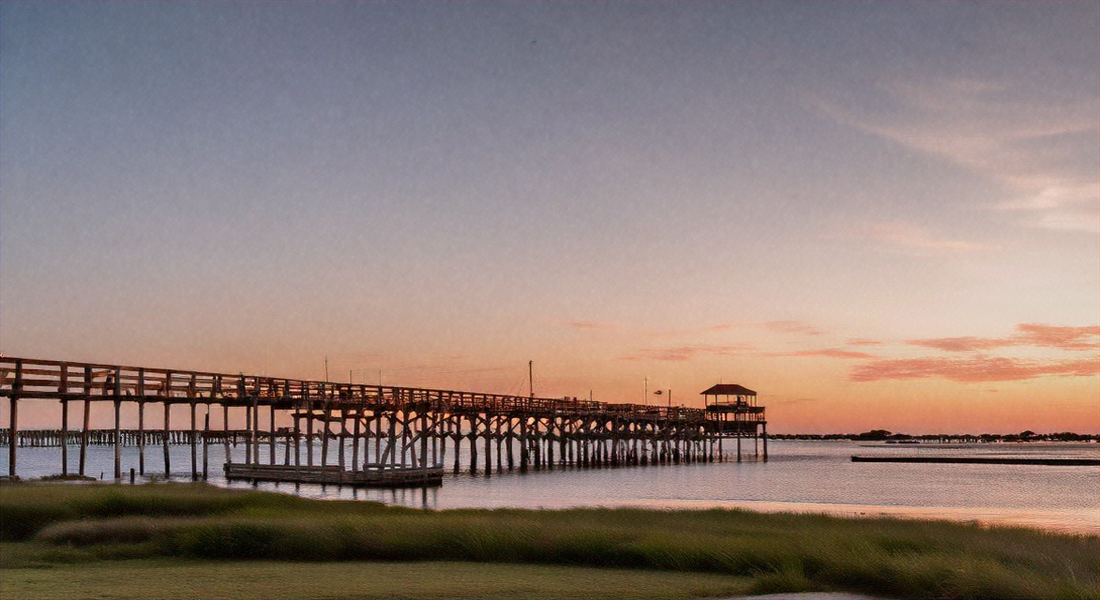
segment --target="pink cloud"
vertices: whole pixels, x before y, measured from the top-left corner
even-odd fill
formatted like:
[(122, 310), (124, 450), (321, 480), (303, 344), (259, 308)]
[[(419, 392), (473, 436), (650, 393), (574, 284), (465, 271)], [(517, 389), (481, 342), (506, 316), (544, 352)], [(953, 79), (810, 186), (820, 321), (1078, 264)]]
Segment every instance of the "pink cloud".
[(849, 377), (853, 381), (865, 382), (887, 379), (913, 379), (939, 377), (954, 381), (965, 382), (1013, 381), (1048, 376), (1075, 376), (1086, 377), (1100, 374), (1100, 359), (1090, 359), (1066, 361), (1042, 361), (1011, 359), (1002, 357), (950, 358), (949, 357), (924, 358), (874, 361), (855, 368)]
[(875, 346), (882, 345), (883, 342), (876, 340), (857, 338), (848, 340), (847, 344), (853, 346)]
[(824, 331), (804, 321), (798, 320), (778, 320), (764, 323), (764, 327), (772, 331), (782, 333), (802, 334), (807, 335), (816, 336), (824, 334)]
[(1011, 345), (1010, 341), (1006, 339), (967, 337), (949, 337), (947, 338), (940, 338), (913, 340), (906, 342), (910, 345), (918, 346), (953, 352), (959, 352), (983, 350)]
[(1090, 350), (1100, 348), (1100, 326), (1068, 327), (1037, 324), (1021, 324), (1016, 327), (1023, 334), (1017, 337), (1021, 344), (1057, 348), (1067, 350)]
[(983, 249), (983, 245), (977, 243), (958, 240), (951, 240), (938, 237), (925, 228), (906, 223), (894, 222), (866, 224), (848, 233), (880, 241), (893, 246), (915, 250), (942, 252), (962, 252)]
[(697, 344), (663, 348), (643, 348), (633, 354), (620, 356), (620, 360), (636, 361), (638, 360), (687, 361), (699, 355), (731, 355), (742, 354), (753, 351), (754, 347), (748, 344), (720, 345)]
[(1094, 326), (1073, 327), (1069, 326), (1056, 326), (1037, 324), (1021, 324), (1016, 327), (1021, 333), (1005, 338), (954, 337), (911, 340), (906, 343), (910, 345), (932, 348), (952, 352), (968, 352), (986, 350), (999, 347), (1022, 346), (1044, 347), (1065, 350), (1090, 350), (1100, 348), (1100, 327)]
[(781, 353), (772, 353), (767, 356), (777, 356), (808, 357), (819, 356), (832, 358), (853, 359), (876, 359), (878, 356), (863, 352), (832, 348), (830, 349), (806, 350)]
[(670, 330), (652, 331), (647, 333), (648, 336), (656, 338), (677, 337), (711, 333), (725, 331), (745, 326), (743, 324), (733, 323), (721, 323), (715, 325), (686, 329)]
[(586, 330), (609, 331), (617, 328), (615, 325), (606, 323), (599, 323), (591, 321), (571, 321), (567, 323), (571, 328)]

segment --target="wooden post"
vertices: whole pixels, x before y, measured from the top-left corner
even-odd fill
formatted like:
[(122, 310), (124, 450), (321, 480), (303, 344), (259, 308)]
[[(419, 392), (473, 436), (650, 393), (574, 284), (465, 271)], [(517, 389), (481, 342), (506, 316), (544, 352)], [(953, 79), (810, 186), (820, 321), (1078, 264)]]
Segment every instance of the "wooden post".
[(763, 450), (763, 460), (766, 462), (768, 459), (767, 442), (766, 421), (762, 425)]
[[(514, 468), (514, 453), (513, 449), (514, 435), (514, 419), (510, 414), (506, 414), (502, 419), (502, 429), (501, 431), (503, 443), (505, 447), (505, 457), (507, 464), (507, 470), (511, 472)], [(498, 459), (498, 468), (502, 463)]]
[(382, 460), (381, 459), (382, 454), (381, 447), (381, 443), (383, 435), (383, 429), (381, 403), (381, 389), (379, 392), (379, 402), (378, 409), (374, 411), (374, 416), (376, 423), (375, 446), (375, 458), (374, 462), (381, 464)]
[[(121, 468), (121, 442), (120, 415), (121, 399), (116, 395), (113, 402), (114, 406), (114, 433), (113, 437), (114, 447), (114, 477), (115, 481), (120, 481), (122, 477)], [(116, 386), (118, 385), (116, 379)]]
[(359, 449), (361, 430), (362, 410), (361, 405), (359, 410), (355, 417), (354, 424), (352, 448), (352, 471), (358, 471), (359, 459)]
[(520, 420), (520, 472), (523, 473), (527, 472), (529, 463), (528, 452), (527, 419), (526, 413), (524, 413)]
[(209, 470), (209, 461), (208, 457), (210, 426), (210, 404), (208, 403), (204, 417), (203, 440), (202, 446), (203, 464), (202, 479), (204, 481), (208, 480)]
[(548, 469), (552, 469), (554, 460), (554, 452), (553, 417), (548, 417), (547, 419), (545, 440), (546, 452), (545, 467)]
[(308, 408), (308, 412), (306, 418), (307, 423), (306, 436), (307, 467), (312, 467), (314, 462), (313, 455), (313, 411), (312, 400), (307, 404)]
[(196, 376), (193, 372), (189, 378), (187, 390), (187, 395), (190, 402), (190, 425), (189, 440), (191, 455), (191, 475), (192, 481), (196, 481), (198, 477), (197, 450), (197, 438), (196, 401)]
[(484, 430), (484, 446), (485, 456), (484, 461), (486, 477), (490, 477), (492, 473), (492, 448), (491, 443), (492, 439), (489, 415), (485, 414), (483, 418)]
[(294, 463), (296, 467), (300, 467), (301, 463), (300, 447), (301, 433), (300, 431), (301, 415), (296, 412), (293, 417), (294, 427), (294, 454), (295, 456)]
[(224, 444), (224, 458), (225, 464), (232, 464), (232, 459), (230, 443), (229, 408), (224, 399), (223, 398), (223, 422), (224, 436), (223, 440)]
[(503, 428), (503, 420), (499, 414), (494, 417), (495, 425), (496, 457), (497, 472), (502, 473), (504, 468), (503, 457), (503, 449), (502, 449), (504, 437)]
[[(163, 435), (162, 439), (165, 474), (167, 480), (170, 476), (170, 455), (169, 451), (170, 435), (170, 404), (167, 397), (165, 398), (164, 405), (164, 412)], [(168, 379), (170, 374), (166, 376), (166, 389), (168, 384)]]
[(340, 471), (340, 479), (342, 480), (345, 468), (345, 449), (346, 417), (347, 413), (346, 408), (341, 408), (340, 413), (341, 419), (339, 427), (338, 442), (338, 464)]
[(246, 429), (245, 458), (245, 464), (249, 465), (253, 464), (252, 457), (252, 409), (251, 405), (245, 404)]
[(9, 422), (10, 428), (9, 451), (9, 475), (12, 480), (17, 480), (17, 449), (19, 444), (18, 423), (18, 399), (23, 386), (23, 364), (22, 360), (16, 359), (16, 373), (9, 405)]
[(68, 393), (67, 387), (68, 383), (68, 364), (63, 362), (60, 365), (60, 373), (59, 394), (62, 407), (62, 421), (61, 444), (62, 466), (62, 475), (68, 475), (68, 453), (67, 449), (68, 427), (68, 407), (66, 397)]
[(326, 396), (324, 401), (323, 418), (323, 425), (321, 431), (322, 438), (321, 445), (321, 465), (323, 469), (327, 464), (330, 427), (331, 405), (326, 391)]
[(406, 461), (406, 454), (411, 450), (409, 440), (410, 431), (409, 430), (410, 413), (407, 408), (400, 411), (401, 427), (402, 429), (400, 446), (401, 452), (401, 467), (413, 466), (413, 461)]
[(389, 467), (397, 467), (397, 408), (395, 405), (393, 412), (389, 412), (389, 439), (386, 440), (386, 452), (389, 456)]
[(252, 417), (253, 421), (250, 431), (250, 444), (252, 447), (252, 452), (253, 464), (259, 464), (259, 419), (258, 390), (252, 394)]
[(192, 481), (198, 480), (197, 450), (196, 441), (197, 433), (196, 404), (193, 397), (190, 403), (190, 427), (189, 438), (191, 454), (191, 475)]
[(276, 464), (276, 411), (273, 398), (270, 408), (269, 446), (270, 462), (271, 466)]
[[(145, 472), (145, 457), (144, 412), (144, 401), (139, 398), (144, 395), (139, 392), (138, 409), (138, 434), (139, 466), (139, 474), (144, 476)], [(142, 385), (139, 382), (139, 387)]]
[(454, 464), (453, 469), (456, 474), (460, 472), (460, 457), (461, 441), (462, 437), (461, 432), (461, 415), (452, 415), (452, 427), (453, 431), (452, 438), (454, 442), (455, 450)]
[(79, 460), (79, 474), (83, 476), (85, 472), (87, 448), (89, 440), (90, 405), (91, 385), (92, 375), (90, 366), (86, 366), (84, 374), (84, 399), (81, 444)]
[(68, 453), (67, 449), (68, 427), (68, 405), (67, 400), (61, 399), (62, 415), (61, 448), (62, 462), (62, 474), (63, 476), (68, 474)]
[(450, 422), (446, 415), (448, 414), (441, 411), (435, 415), (439, 420), (439, 427), (437, 430), (439, 441), (439, 458), (435, 461), (441, 470), (447, 461), (447, 432)]

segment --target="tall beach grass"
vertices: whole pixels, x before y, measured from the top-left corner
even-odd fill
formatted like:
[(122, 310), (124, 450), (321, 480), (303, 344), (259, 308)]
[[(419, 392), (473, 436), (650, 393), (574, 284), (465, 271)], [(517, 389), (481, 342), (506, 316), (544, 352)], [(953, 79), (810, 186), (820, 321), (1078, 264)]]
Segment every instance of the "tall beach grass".
[(142, 486), (18, 484), (0, 487), (0, 532), (5, 542), (25, 541), (50, 549), (55, 560), (170, 556), (222, 560), (257, 559), (288, 561), (453, 561), (569, 565), (730, 574), (752, 578), (755, 592), (845, 590), (907, 598), (1097, 598), (1100, 594), (1100, 542), (1096, 536), (1056, 534), (1030, 529), (890, 518), (850, 519), (806, 514), (765, 514), (739, 510), (574, 509), (553, 511), (516, 509), (431, 511), (389, 507), (367, 502), (310, 500), (282, 494), (226, 490), (202, 485), (159, 484)]

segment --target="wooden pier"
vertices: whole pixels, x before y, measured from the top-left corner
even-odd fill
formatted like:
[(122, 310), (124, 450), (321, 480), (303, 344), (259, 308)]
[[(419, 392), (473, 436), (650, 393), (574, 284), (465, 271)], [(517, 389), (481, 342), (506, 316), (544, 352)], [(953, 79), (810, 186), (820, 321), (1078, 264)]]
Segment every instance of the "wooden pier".
[[(123, 479), (122, 446), (129, 441), (138, 446), (138, 473), (145, 475), (147, 453), (159, 447), (163, 456), (164, 477), (173, 473), (168, 445), (181, 442), (190, 446), (190, 475), (195, 480), (208, 473), (208, 447), (219, 440), (230, 458), (230, 443), (244, 443), (244, 462), (230, 460), (225, 474), (260, 480), (259, 473), (278, 474), (279, 481), (305, 481), (334, 467), (338, 481), (388, 471), (397, 482), (402, 471), (429, 473), (453, 462), (455, 472), (466, 469), (459, 459), (463, 448), (471, 474), (567, 467), (581, 468), (706, 462), (726, 460), (725, 443), (735, 438), (737, 460), (742, 460), (741, 439), (752, 437), (759, 457), (759, 441), (764, 440), (763, 459), (767, 459), (765, 408), (756, 405), (754, 393), (737, 395), (731, 403), (719, 385), (714, 406), (691, 408), (607, 403), (565, 398), (542, 398), (446, 390), (314, 381), (169, 369), (5, 357), (0, 359), (0, 398), (7, 400), (9, 413), (7, 436), (9, 476), (17, 476), (17, 451), (24, 437), (18, 426), (18, 409), (28, 402), (60, 402), (59, 440), (79, 441), (78, 474), (85, 475), (87, 446), (92, 442), (91, 405), (102, 402), (113, 408), (113, 428), (108, 429), (108, 442), (114, 449), (114, 479)], [(60, 474), (70, 474), (69, 443), (60, 444)], [(172, 418), (183, 412), (185, 430), (172, 429)], [(137, 427), (122, 428), (123, 406)], [(78, 427), (69, 422), (73, 410), (80, 410)]]

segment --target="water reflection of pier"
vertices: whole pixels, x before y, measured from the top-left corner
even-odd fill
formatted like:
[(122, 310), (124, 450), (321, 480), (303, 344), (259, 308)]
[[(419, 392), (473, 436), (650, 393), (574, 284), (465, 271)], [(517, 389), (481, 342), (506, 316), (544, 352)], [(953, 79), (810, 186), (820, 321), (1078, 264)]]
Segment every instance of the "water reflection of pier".
[[(391, 472), (387, 485), (419, 469), (422, 477), (409, 477), (420, 485), (426, 473), (441, 473), (451, 447), (454, 471), (463, 470), (459, 452), (464, 449), (470, 473), (569, 467), (604, 467), (725, 461), (727, 440), (736, 440), (736, 459), (742, 460), (741, 438), (752, 437), (759, 457), (759, 441), (763, 439), (763, 459), (767, 459), (766, 422), (755, 393), (740, 386), (716, 386), (704, 393), (709, 403), (706, 409), (621, 404), (431, 389), (313, 381), (233, 374), (3, 357), (0, 361), (0, 394), (9, 404), (9, 428), (0, 432), (0, 441), (9, 448), (9, 475), (17, 476), (17, 449), (22, 445), (59, 445), (61, 474), (69, 474), (69, 444), (79, 444), (79, 474), (84, 475), (88, 444), (100, 443), (114, 446), (114, 478), (122, 479), (122, 446), (130, 444), (138, 447), (137, 472), (146, 474), (146, 449), (161, 447), (165, 477), (172, 473), (169, 446), (177, 443), (191, 446), (190, 474), (195, 480), (208, 472), (208, 445), (221, 443), (230, 458), (230, 445), (245, 444), (244, 462), (225, 466), (227, 477), (296, 481), (333, 474), (334, 482), (367, 481), (362, 472)], [(28, 401), (60, 401), (60, 428), (56, 430), (19, 431), (17, 410)], [(105, 403), (113, 408), (113, 428), (93, 430), (89, 424), (92, 403)], [(185, 410), (185, 428), (172, 429), (172, 417)], [(72, 408), (82, 409), (80, 427), (70, 425)], [(121, 428), (124, 405), (130, 422), (136, 417), (137, 427)]]

